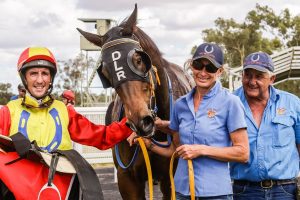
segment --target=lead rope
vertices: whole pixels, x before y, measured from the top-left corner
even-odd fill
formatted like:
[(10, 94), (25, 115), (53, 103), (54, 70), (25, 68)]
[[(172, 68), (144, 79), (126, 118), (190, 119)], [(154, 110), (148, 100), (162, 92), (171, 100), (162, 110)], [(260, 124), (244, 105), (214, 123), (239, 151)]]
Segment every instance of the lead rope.
[[(188, 164), (189, 182), (190, 188), (190, 192), (191, 200), (195, 200), (195, 187), (194, 176), (194, 172), (192, 160), (187, 160)], [(171, 158), (170, 163), (169, 172), (171, 187), (171, 198), (172, 200), (176, 200), (175, 187), (173, 173), (173, 166), (176, 153), (177, 152), (174, 152)]]
[(153, 184), (152, 173), (150, 161), (147, 149), (144, 142), (141, 137), (138, 137), (137, 139), (141, 148), (144, 158), (146, 166), (148, 177), (149, 196), (149, 200), (153, 200)]

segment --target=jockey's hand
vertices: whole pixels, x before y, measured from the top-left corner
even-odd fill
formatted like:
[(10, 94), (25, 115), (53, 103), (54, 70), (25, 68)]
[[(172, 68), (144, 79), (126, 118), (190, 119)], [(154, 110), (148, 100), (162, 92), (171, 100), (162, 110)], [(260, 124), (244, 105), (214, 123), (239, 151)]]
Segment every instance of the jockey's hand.
[(132, 133), (127, 139), (128, 142), (131, 147), (132, 145), (137, 143), (137, 140), (135, 140), (137, 136), (136, 132), (132, 132)]
[[(138, 136), (134, 131), (127, 139), (128, 142), (131, 147), (133, 144), (137, 144), (138, 142), (137, 138)], [(146, 147), (149, 148), (151, 144), (151, 140), (146, 138), (142, 138), (144, 142)]]

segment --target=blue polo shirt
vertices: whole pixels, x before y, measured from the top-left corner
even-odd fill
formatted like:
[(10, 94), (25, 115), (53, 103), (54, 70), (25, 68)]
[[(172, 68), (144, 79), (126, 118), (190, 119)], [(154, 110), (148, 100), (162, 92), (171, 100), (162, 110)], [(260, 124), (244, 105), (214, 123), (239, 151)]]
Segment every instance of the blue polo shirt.
[[(225, 89), (222, 88), (221, 84), (218, 80), (214, 86), (203, 99), (196, 114), (194, 110), (193, 96), (195, 92), (195, 87), (191, 92), (177, 100), (174, 106), (171, 117), (170, 128), (179, 133), (180, 140), (181, 144), (201, 144), (218, 147), (224, 147), (231, 146), (230, 133), (240, 128), (245, 128), (246, 126), (244, 111), (243, 106), (239, 98), (231, 94)], [(226, 195), (232, 193), (232, 189), (228, 162), (223, 162), (207, 157), (198, 157), (193, 160), (195, 183), (195, 191), (197, 197)], [(179, 159), (174, 179), (175, 183), (176, 191), (184, 195), (190, 195), (189, 186), (188, 166), (186, 160)]]
[(300, 143), (300, 102), (298, 97), (289, 93), (275, 89), (272, 85), (269, 90), (270, 92), (270, 97), (264, 112), (259, 129), (257, 126), (245, 97), (243, 88), (239, 88), (235, 93), (241, 100), (244, 105), (246, 113), (247, 130), (250, 144), (250, 155), (249, 160), (246, 164), (238, 163), (231, 163), (231, 175), (233, 179), (239, 180), (260, 181), (269, 179), (276, 180), (288, 179), (295, 178), (299, 171), (299, 157), (296, 145)]

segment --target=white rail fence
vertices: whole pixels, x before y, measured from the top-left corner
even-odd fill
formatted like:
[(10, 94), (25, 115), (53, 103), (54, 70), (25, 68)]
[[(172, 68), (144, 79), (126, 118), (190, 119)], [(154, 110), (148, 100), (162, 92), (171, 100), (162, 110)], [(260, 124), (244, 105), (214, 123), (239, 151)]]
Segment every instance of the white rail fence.
[[(76, 143), (74, 143), (74, 149), (76, 149), (88, 162), (92, 164), (99, 163), (113, 163), (112, 153), (111, 149), (103, 151), (96, 149), (98, 148), (83, 145)], [(105, 122), (105, 115), (107, 108), (108, 107), (75, 107), (75, 110), (86, 117), (91, 121), (96, 124), (104, 124)]]

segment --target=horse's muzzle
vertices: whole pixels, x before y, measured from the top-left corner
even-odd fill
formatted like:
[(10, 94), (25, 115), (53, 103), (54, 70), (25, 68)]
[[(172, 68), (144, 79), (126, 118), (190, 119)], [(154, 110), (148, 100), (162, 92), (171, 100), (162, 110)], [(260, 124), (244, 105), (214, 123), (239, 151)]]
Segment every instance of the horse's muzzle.
[(137, 127), (132, 121), (128, 120), (126, 123), (126, 125), (130, 128), (140, 136), (143, 137), (150, 138), (154, 136), (154, 120), (152, 116), (148, 115), (138, 122)]

